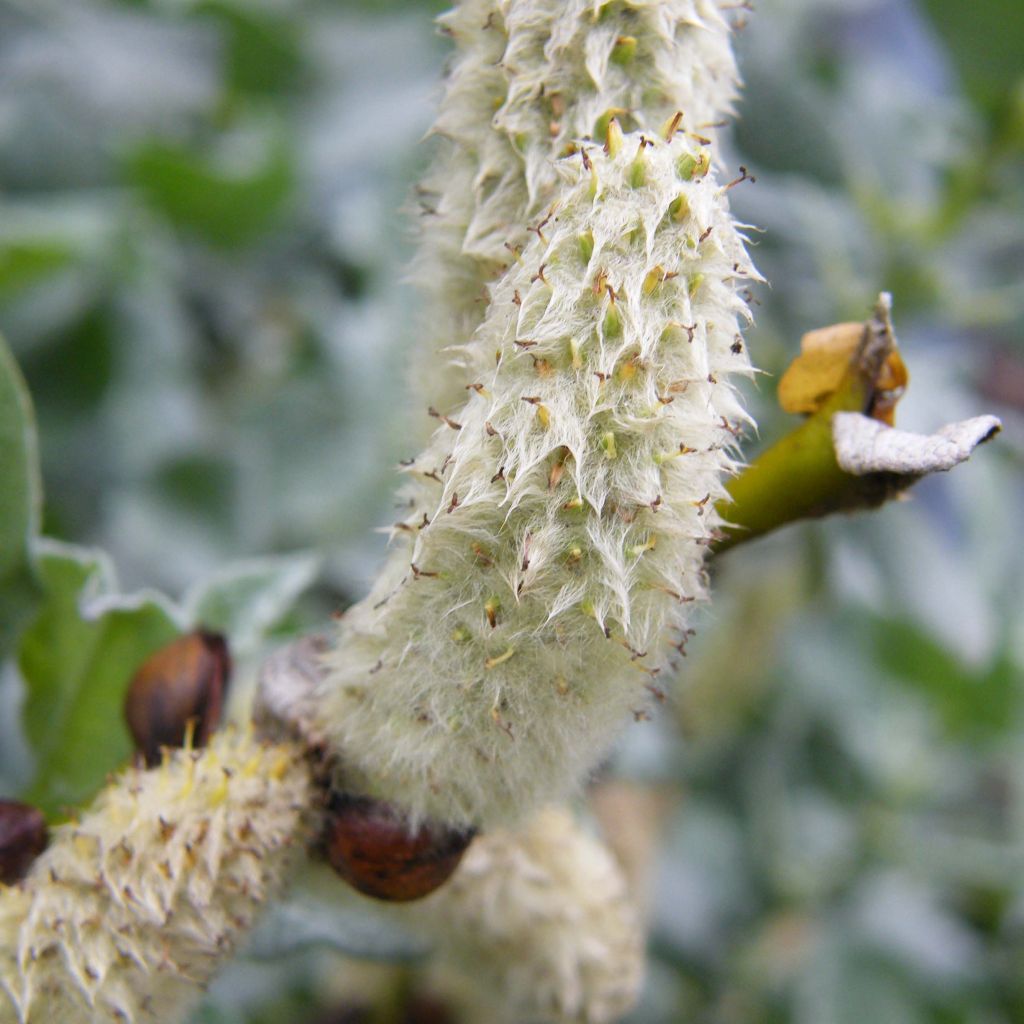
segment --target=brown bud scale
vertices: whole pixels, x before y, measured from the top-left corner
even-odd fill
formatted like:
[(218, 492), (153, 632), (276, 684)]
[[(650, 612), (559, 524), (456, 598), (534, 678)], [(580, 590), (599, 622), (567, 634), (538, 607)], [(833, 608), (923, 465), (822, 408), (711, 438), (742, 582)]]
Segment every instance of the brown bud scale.
[(45, 849), (48, 841), (46, 821), (41, 811), (30, 805), (13, 800), (0, 799), (0, 884), (11, 885), (24, 877), (33, 862)]
[(425, 824), (411, 831), (402, 814), (390, 804), (369, 798), (334, 794), (330, 802), (325, 835), (326, 857), (336, 872), (359, 892), (378, 899), (396, 902), (406, 902), (422, 898), (437, 889), (452, 875), (475, 834), (474, 830), (456, 830), (435, 824)]
[(222, 635), (200, 630), (178, 638), (150, 655), (135, 674), (129, 687), (125, 704), (126, 719), (136, 746), (150, 767), (160, 763), (162, 747), (180, 747), (184, 745), (190, 722), (193, 723), (193, 744), (204, 747), (219, 723), (231, 665), (226, 640)]

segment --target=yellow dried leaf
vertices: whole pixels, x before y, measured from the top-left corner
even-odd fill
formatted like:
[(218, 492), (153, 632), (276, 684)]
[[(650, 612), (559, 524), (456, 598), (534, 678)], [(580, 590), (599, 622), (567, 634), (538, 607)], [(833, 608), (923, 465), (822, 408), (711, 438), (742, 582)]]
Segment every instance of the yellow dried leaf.
[[(840, 386), (863, 336), (864, 323), (846, 322), (808, 332), (801, 340), (801, 353), (789, 366), (779, 383), (778, 396), (780, 405), (785, 412), (814, 414)], [(908, 383), (908, 373), (897, 349), (892, 349), (872, 385), (871, 401), (867, 411), (870, 416), (891, 426), (894, 419), (894, 410)]]
[(788, 367), (778, 385), (778, 400), (783, 410), (792, 413), (814, 413), (840, 384), (863, 334), (864, 324), (857, 322), (846, 322), (811, 331), (804, 335), (801, 341), (801, 353)]

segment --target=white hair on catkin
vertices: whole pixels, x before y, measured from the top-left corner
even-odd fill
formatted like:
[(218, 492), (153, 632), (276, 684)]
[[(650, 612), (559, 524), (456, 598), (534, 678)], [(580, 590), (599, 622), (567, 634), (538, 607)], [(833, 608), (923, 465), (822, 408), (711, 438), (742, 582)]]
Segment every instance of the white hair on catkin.
[(728, 378), (750, 370), (739, 329), (748, 312), (740, 291), (754, 273), (703, 145), (681, 132), (668, 140), (612, 129), (608, 154), (596, 148), (561, 161), (563, 184), (557, 203), (494, 289), (486, 318), (459, 354), (473, 379), (466, 405), (438, 428), (425, 452), (405, 468), (413, 486), (388, 564), (369, 597), (346, 613), (318, 695), (323, 730), (335, 747), (345, 787), (393, 801), (419, 816), (486, 827), (517, 818), (544, 803), (565, 799), (586, 778), (624, 722), (642, 714), (660, 673), (670, 670), (687, 629), (689, 603), (704, 596), (703, 558), (718, 521), (713, 507), (733, 466), (729, 452), (745, 416)]
[(147, 771), (129, 769), (106, 788), (79, 820), (57, 827), (50, 845), (19, 884), (0, 888), (0, 1023), (5, 1024), (106, 1024), (150, 1021), (171, 1024), (184, 1018), (201, 996), (207, 982), (229, 960), (266, 900), (277, 893), (293, 861), (304, 850), (312, 788), (310, 773), (299, 745), (258, 743), (248, 732), (224, 731), (201, 751), (173, 751), (163, 765)]
[(581, 829), (566, 810), (545, 809), (521, 831), (498, 830), (475, 840), (455, 875), (442, 889), (409, 911), (436, 947), (435, 967), (478, 1012), (472, 1019), (500, 1022), (530, 1021), (551, 1024), (614, 1024), (634, 1006), (642, 983), (645, 939), (635, 905), (618, 865), (605, 847)]
[(610, 116), (617, 116), (624, 128), (655, 132), (678, 111), (683, 113), (682, 128), (713, 139), (719, 123), (731, 114), (739, 82), (727, 22), (717, 0), (464, 0), (440, 20), (456, 47), (434, 133), (444, 139), (420, 189), (421, 235), (415, 276), (425, 298), (420, 324), (422, 335), (412, 389), (427, 404), (446, 414), (461, 405), (467, 379), (457, 359), (446, 355), (448, 347), (468, 337), (485, 316), (490, 282), (506, 268), (512, 250), (520, 248), (553, 199), (559, 182), (555, 162), (585, 139), (603, 144)]

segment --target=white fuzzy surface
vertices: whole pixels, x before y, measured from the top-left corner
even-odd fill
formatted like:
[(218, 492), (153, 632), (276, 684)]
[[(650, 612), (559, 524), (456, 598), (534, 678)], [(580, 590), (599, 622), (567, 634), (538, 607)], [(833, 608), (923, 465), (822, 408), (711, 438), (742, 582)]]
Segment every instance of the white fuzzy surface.
[(644, 937), (635, 906), (619, 868), (606, 848), (580, 828), (565, 810), (545, 809), (520, 831), (499, 830), (476, 839), (450, 883), (408, 912), (437, 945), (437, 965), (476, 1014), (468, 1019), (492, 1022), (544, 1022), (548, 1024), (613, 1024), (629, 1011), (637, 999), (643, 977)]
[(434, 132), (444, 140), (421, 188), (421, 244), (415, 273), (425, 297), (420, 353), (413, 378), (413, 392), (428, 404), (447, 414), (462, 405), (462, 389), (470, 380), (450, 346), (469, 336), (483, 318), (488, 302), (488, 284), (501, 274), (550, 205), (559, 186), (557, 163), (571, 148), (591, 138), (602, 145), (609, 112), (616, 110), (622, 127), (654, 133), (679, 111), (683, 129), (713, 140), (718, 124), (730, 115), (738, 84), (728, 25), (716, 0), (465, 0), (441, 20), (456, 46)]
[(703, 145), (682, 132), (666, 140), (633, 132), (608, 154), (595, 147), (561, 160), (559, 201), (494, 288), (485, 320), (458, 354), (473, 383), (464, 406), (439, 425), (426, 450), (406, 468), (410, 483), (390, 559), (370, 595), (346, 614), (318, 696), (323, 729), (336, 746), (345, 786), (400, 803), (415, 815), (490, 827), (573, 793), (599, 760), (624, 722), (642, 715), (660, 674), (671, 669), (688, 624), (689, 603), (704, 596), (703, 558), (716, 526), (714, 502), (723, 495), (736, 433), (745, 420), (729, 376), (750, 371), (739, 330), (748, 313), (741, 294), (753, 271)]
[(24, 881), (12, 887), (0, 886), (0, 1023), (8, 1024), (107, 1024), (151, 1021), (167, 1024), (183, 1019), (215, 972), (228, 961), (265, 901), (276, 892), (296, 854), (302, 852), (303, 827), (311, 797), (310, 775), (298, 746), (261, 744), (245, 733), (224, 732), (202, 751), (174, 751), (164, 765), (147, 771), (129, 770), (104, 790), (79, 821), (60, 826)]

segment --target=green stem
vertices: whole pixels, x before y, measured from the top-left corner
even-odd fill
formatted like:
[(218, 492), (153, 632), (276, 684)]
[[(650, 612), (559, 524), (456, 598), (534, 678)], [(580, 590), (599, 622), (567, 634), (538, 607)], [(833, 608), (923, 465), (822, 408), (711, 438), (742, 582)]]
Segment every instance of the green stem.
[(875, 383), (885, 362), (896, 345), (889, 316), (889, 298), (882, 295), (870, 320), (866, 323), (863, 336), (839, 387), (813, 415), (762, 453), (727, 485), (729, 497), (719, 502), (717, 508), (728, 524), (712, 551), (716, 554), (796, 521), (860, 507), (873, 507), (885, 499), (875, 479), (849, 475), (839, 468), (833, 447), (832, 416), (841, 410), (869, 413), (876, 395)]

